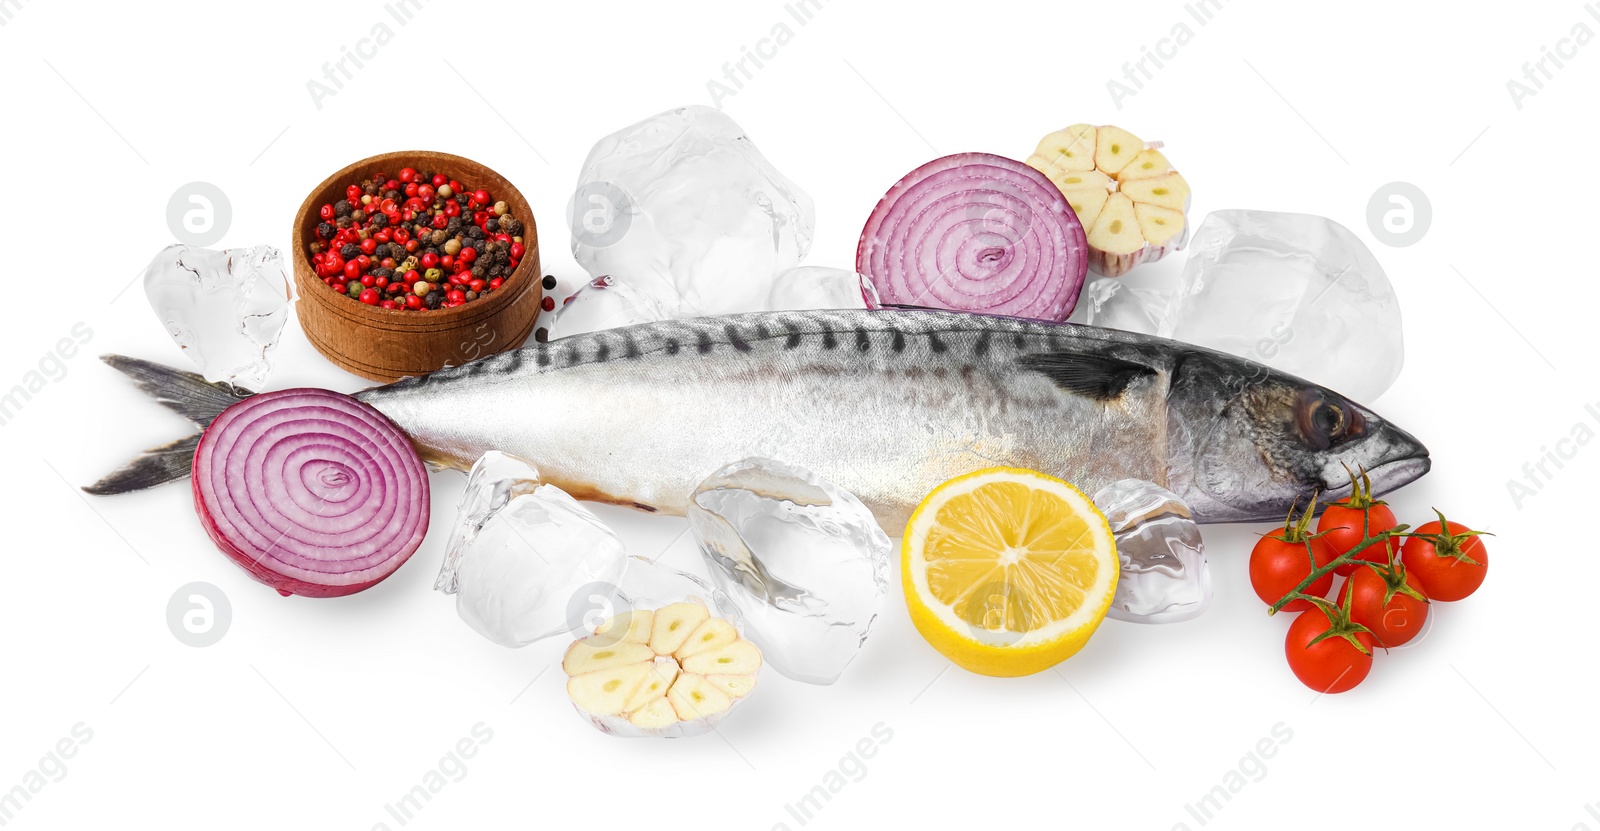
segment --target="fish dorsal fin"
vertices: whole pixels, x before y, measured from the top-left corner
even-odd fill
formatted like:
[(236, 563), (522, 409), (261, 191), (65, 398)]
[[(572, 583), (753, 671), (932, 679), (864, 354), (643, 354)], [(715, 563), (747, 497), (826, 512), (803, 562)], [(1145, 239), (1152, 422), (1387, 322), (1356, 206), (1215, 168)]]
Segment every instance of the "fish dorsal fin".
[(1145, 365), (1113, 357), (1064, 352), (1045, 352), (1025, 355), (1018, 358), (1018, 363), (1026, 369), (1041, 373), (1062, 389), (1075, 394), (1101, 401), (1110, 401), (1119, 397), (1131, 383), (1140, 378), (1154, 376), (1157, 370)]

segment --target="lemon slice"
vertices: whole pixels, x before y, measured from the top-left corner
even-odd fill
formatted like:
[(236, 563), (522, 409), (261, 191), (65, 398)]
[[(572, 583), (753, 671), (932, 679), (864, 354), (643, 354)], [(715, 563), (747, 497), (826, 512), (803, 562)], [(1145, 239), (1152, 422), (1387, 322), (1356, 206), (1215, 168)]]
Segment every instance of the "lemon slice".
[(1113, 598), (1120, 570), (1114, 539), (1105, 517), (1080, 490), (1068, 483), (1032, 470), (1000, 467), (982, 470), (944, 482), (924, 499), (909, 520), (902, 542), (903, 585), (911, 620), (927, 642), (957, 665), (979, 674), (1010, 677), (1037, 673), (1066, 659), (1083, 647), (1105, 616)]

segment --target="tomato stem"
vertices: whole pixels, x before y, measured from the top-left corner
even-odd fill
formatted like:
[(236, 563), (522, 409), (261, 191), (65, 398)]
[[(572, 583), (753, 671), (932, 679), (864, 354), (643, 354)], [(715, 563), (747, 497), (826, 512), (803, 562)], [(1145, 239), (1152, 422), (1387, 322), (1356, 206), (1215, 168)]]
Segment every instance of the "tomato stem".
[(1360, 552), (1375, 544), (1385, 544), (1391, 539), (1411, 535), (1404, 533), (1410, 526), (1402, 524), (1392, 529), (1364, 538), (1349, 550), (1333, 559), (1323, 566), (1317, 567), (1293, 589), (1269, 608), (1269, 615), (1277, 613), (1286, 605), (1296, 599), (1305, 599), (1314, 603), (1319, 600), (1327, 604), (1326, 598), (1318, 598), (1303, 593), (1306, 589), (1322, 577), (1341, 566), (1354, 561)]
[(1451, 532), (1449, 523), (1441, 511), (1436, 508), (1434, 510), (1439, 519), (1441, 532), (1437, 534), (1421, 534), (1413, 535), (1428, 540), (1434, 544), (1435, 554), (1440, 557), (1449, 557), (1461, 562), (1473, 565), (1480, 564), (1465, 553), (1462, 544), (1471, 537), (1483, 535), (1494, 535), (1487, 532), (1469, 530), (1458, 533)]

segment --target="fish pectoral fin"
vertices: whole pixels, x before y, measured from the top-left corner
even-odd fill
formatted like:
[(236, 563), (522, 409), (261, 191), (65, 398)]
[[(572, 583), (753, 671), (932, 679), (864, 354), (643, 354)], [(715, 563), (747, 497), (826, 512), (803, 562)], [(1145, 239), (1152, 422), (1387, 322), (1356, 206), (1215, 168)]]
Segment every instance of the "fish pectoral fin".
[(1017, 360), (1024, 369), (1043, 374), (1059, 387), (1074, 394), (1102, 401), (1111, 401), (1121, 396), (1128, 386), (1138, 379), (1156, 375), (1156, 369), (1145, 365), (1113, 357), (1059, 352), (1048, 352), (1025, 355)]

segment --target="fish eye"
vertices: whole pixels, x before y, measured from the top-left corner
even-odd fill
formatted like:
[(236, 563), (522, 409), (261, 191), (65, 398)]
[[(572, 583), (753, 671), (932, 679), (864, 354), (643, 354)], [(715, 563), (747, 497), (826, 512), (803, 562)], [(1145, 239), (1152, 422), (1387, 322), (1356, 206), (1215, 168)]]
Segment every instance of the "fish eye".
[(1326, 450), (1332, 446), (1361, 434), (1362, 422), (1359, 412), (1337, 397), (1319, 390), (1308, 389), (1301, 392), (1296, 407), (1296, 423), (1303, 439), (1316, 450)]

